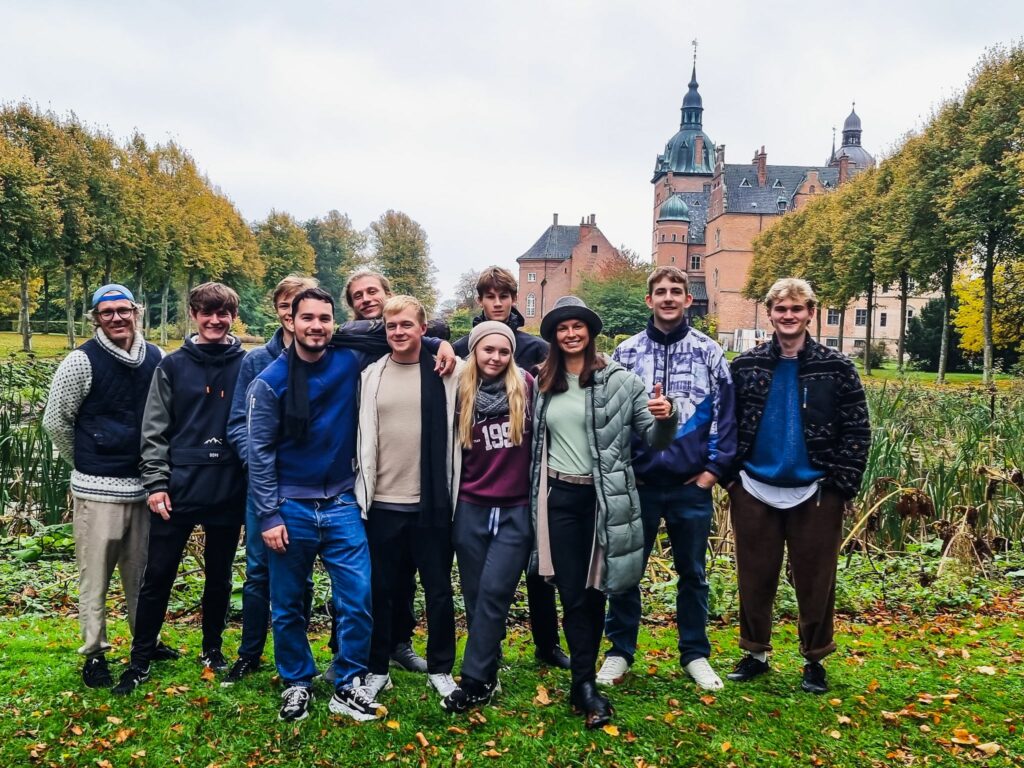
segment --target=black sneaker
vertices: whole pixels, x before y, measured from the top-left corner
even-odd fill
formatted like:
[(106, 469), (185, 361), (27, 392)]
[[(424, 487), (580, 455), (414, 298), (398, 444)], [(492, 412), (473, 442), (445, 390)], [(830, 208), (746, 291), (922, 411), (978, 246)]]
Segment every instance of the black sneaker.
[(452, 713), (463, 713), (471, 709), (486, 705), (491, 699), (497, 686), (496, 682), (488, 683), (463, 675), (459, 686), (441, 701), (441, 707), (446, 711)]
[(570, 666), (570, 658), (563, 650), (560, 646), (557, 645), (552, 648), (544, 652), (539, 649), (535, 651), (535, 658), (542, 663), (553, 668), (569, 670)]
[(112, 686), (113, 682), (105, 656), (101, 654), (87, 659), (82, 669), (82, 678), (85, 685), (90, 688), (108, 688)]
[(259, 670), (261, 665), (260, 659), (256, 657), (242, 657), (240, 656), (232, 666), (221, 683), (221, 687), (228, 687), (240, 681), (246, 676)]
[(152, 653), (151, 661), (171, 661), (179, 659), (182, 655), (179, 651), (169, 646), (162, 642), (159, 642)]
[(203, 666), (211, 669), (217, 673), (221, 673), (227, 670), (229, 665), (221, 650), (219, 648), (206, 651), (199, 656), (199, 661)]
[(801, 687), (805, 692), (816, 694), (822, 694), (828, 691), (827, 675), (824, 666), (819, 662), (810, 662), (804, 665)]
[(746, 655), (737, 663), (733, 671), (727, 674), (727, 679), (738, 682), (747, 682), (769, 671), (770, 667), (767, 661), (761, 661), (755, 658), (751, 655)]
[(428, 671), (427, 663), (425, 659), (417, 654), (412, 647), (411, 642), (404, 642), (395, 646), (390, 655), (392, 666), (396, 666), (411, 672), (424, 673)]
[(313, 694), (311, 688), (299, 686), (290, 686), (282, 694), (283, 703), (279, 711), (279, 720), (286, 721), (301, 721), (309, 715), (309, 706), (313, 699)]
[(357, 721), (367, 721), (374, 720), (386, 715), (388, 711), (386, 707), (376, 702), (367, 689), (361, 685), (358, 677), (353, 679), (353, 684), (336, 691), (329, 703), (329, 708), (332, 713), (346, 715)]
[(150, 673), (148, 666), (144, 668), (130, 663), (126, 670), (123, 672), (117, 685), (112, 689), (112, 693), (116, 695), (126, 695), (132, 692), (141, 684), (149, 679)]

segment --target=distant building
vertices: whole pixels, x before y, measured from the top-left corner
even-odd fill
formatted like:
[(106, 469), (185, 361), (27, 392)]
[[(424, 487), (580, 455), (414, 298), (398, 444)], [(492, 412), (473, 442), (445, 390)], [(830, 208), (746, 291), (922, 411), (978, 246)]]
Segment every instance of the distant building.
[(530, 327), (538, 326), (543, 316), (561, 296), (575, 293), (583, 275), (596, 269), (603, 263), (618, 256), (619, 252), (608, 240), (597, 226), (595, 213), (583, 218), (578, 225), (559, 225), (557, 212), (551, 224), (529, 250), (516, 259), (519, 265), (519, 292), (517, 305)]
[[(726, 164), (724, 145), (716, 146), (703, 129), (703, 107), (694, 65), (681, 108), (680, 128), (657, 157), (651, 182), (654, 186), (652, 222), (652, 261), (657, 265), (674, 265), (688, 271), (694, 300), (690, 315), (714, 314), (718, 318), (719, 340), (729, 346), (736, 329), (769, 329), (762, 305), (741, 296), (753, 258), (752, 240), (789, 211), (802, 207), (811, 197), (829, 192), (857, 173), (875, 164), (874, 158), (861, 145), (862, 129), (860, 117), (852, 109), (844, 124), (840, 149), (833, 147), (825, 166), (769, 166), (764, 146), (755, 152), (750, 164)], [(868, 308), (862, 300), (845, 309), (822, 307), (822, 343), (837, 347), (840, 321), (844, 324), (844, 351), (849, 352), (864, 342)], [(898, 338), (898, 294), (879, 288), (874, 309), (873, 337), (893, 344)], [(914, 316), (929, 299), (931, 294), (912, 297), (908, 303), (908, 316)]]

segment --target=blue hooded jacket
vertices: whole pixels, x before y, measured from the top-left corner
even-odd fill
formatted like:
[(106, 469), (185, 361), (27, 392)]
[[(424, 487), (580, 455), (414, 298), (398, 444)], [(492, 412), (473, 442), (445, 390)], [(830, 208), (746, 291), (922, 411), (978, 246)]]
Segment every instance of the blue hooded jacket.
[(720, 478), (725, 477), (734, 460), (737, 447), (734, 394), (730, 370), (721, 347), (707, 336), (684, 322), (667, 335), (656, 328), (652, 317), (645, 331), (635, 335), (620, 344), (613, 354), (613, 359), (640, 377), (651, 395), (656, 383), (661, 383), (664, 394), (673, 400), (679, 412), (679, 426), (673, 443), (665, 450), (652, 450), (633, 436), (634, 471), (638, 479), (649, 485), (671, 485), (681, 483), (706, 470)]

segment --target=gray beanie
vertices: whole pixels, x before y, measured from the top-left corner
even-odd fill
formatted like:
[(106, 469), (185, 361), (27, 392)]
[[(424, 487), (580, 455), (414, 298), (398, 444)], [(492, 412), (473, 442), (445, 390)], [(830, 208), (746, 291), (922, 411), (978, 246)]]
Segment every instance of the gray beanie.
[(506, 323), (498, 321), (483, 321), (474, 326), (469, 336), (469, 350), (472, 351), (480, 340), (488, 335), (499, 334), (508, 339), (511, 345), (511, 350), (514, 356), (516, 348), (516, 343), (514, 331)]

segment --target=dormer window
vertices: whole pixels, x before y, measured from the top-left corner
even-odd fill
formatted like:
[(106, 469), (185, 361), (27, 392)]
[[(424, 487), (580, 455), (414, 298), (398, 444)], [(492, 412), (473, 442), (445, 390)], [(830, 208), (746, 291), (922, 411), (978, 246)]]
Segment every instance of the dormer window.
[(777, 206), (779, 213), (784, 213), (787, 208), (787, 204), (785, 200), (777, 200)]
[(773, 188), (783, 188), (783, 185), (780, 179), (776, 179), (773, 185)]
[(809, 192), (810, 194), (814, 194), (816, 190), (816, 189), (815, 185), (809, 185)]
[(739, 186), (742, 188), (749, 188), (752, 186), (749, 182), (745, 177), (741, 182)]

